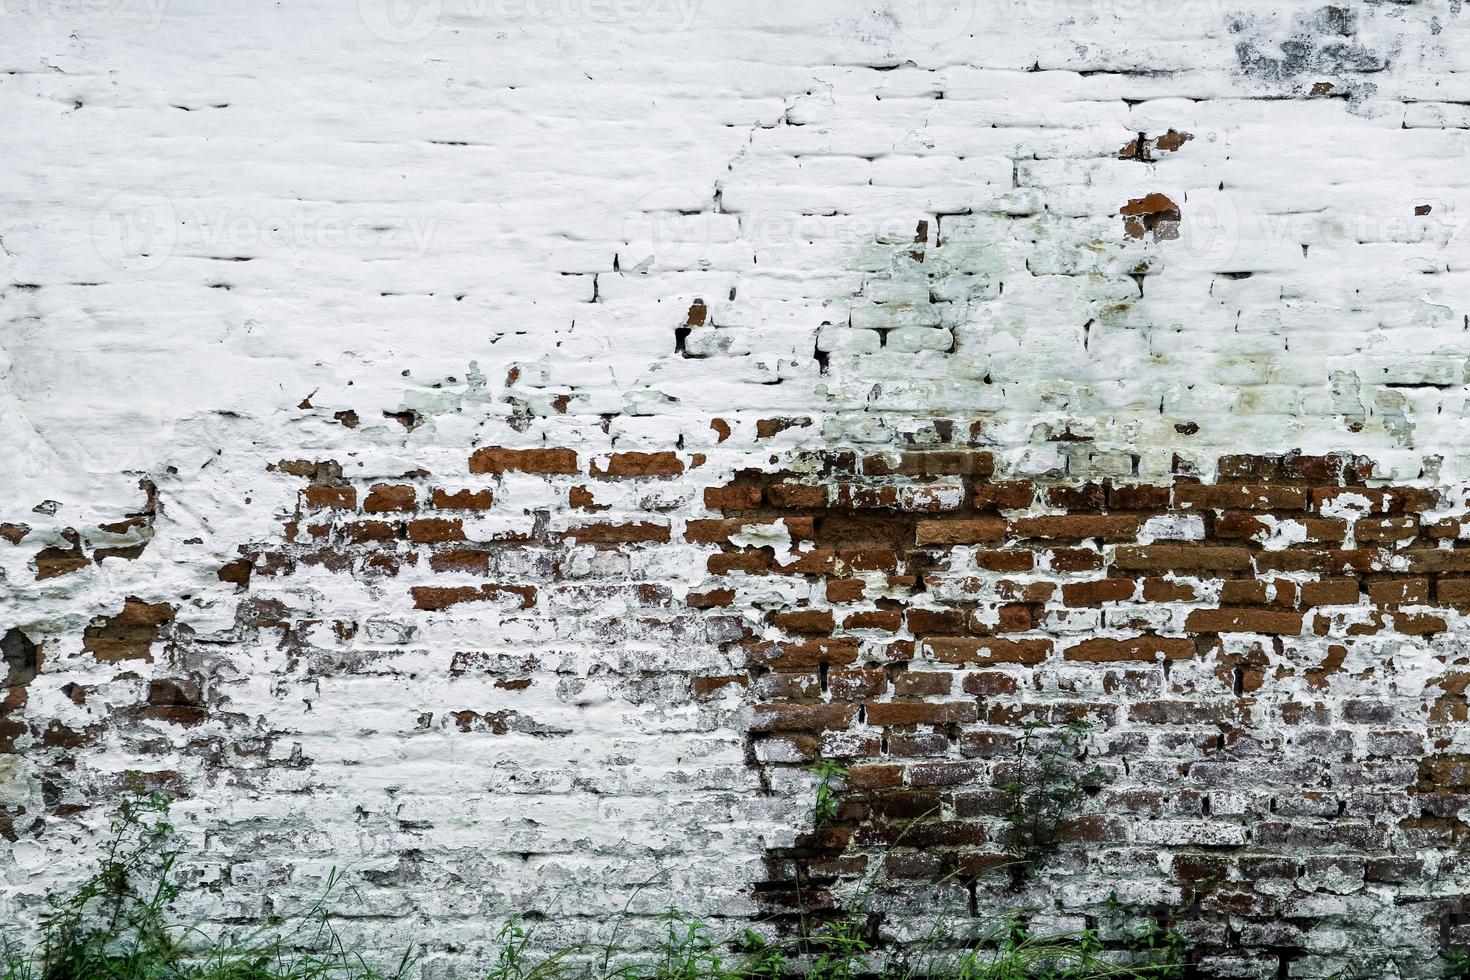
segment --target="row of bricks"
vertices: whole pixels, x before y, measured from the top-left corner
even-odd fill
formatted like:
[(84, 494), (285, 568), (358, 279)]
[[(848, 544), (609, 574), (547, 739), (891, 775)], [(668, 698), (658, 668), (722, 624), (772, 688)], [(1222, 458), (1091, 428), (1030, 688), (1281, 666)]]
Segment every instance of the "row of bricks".
[[(1246, 547), (1171, 543), (1139, 546), (1115, 546), (1106, 551), (1083, 548), (1050, 549), (1012, 548), (975, 550), (963, 556), (982, 571), (1006, 573), (1029, 572), (1040, 569), (1066, 573), (1098, 571), (1108, 567), (1124, 573), (1169, 573), (1208, 576), (1305, 573), (1332, 575), (1379, 573), (1389, 569), (1414, 575), (1470, 573), (1470, 549), (1420, 548), (1394, 552), (1380, 548), (1345, 548), (1323, 549), (1300, 547), (1266, 551)], [(706, 564), (711, 574), (721, 575), (733, 572), (814, 575), (840, 575), (857, 572), (896, 572), (906, 557), (893, 548), (865, 547), (834, 549), (821, 548), (796, 553), (794, 560), (777, 559), (769, 549), (738, 548), (711, 555)]]
[(1440, 503), (1437, 491), (1409, 487), (1303, 486), (1284, 484), (1208, 484), (1198, 483), (1060, 486), (1043, 487), (1025, 479), (973, 484), (953, 480), (868, 482), (829, 481), (820, 483), (786, 480), (762, 484), (740, 482), (706, 489), (704, 498), (707, 508), (730, 512), (754, 512), (766, 506), (780, 510), (859, 509), (889, 509), (925, 512), (973, 509), (984, 511), (1018, 510), (1033, 507), (1043, 500), (1048, 507), (1094, 514), (1117, 512), (1157, 514), (1172, 511), (1238, 510), (1251, 511), (1318, 511), (1338, 505), (1371, 513), (1396, 514), (1434, 510)]

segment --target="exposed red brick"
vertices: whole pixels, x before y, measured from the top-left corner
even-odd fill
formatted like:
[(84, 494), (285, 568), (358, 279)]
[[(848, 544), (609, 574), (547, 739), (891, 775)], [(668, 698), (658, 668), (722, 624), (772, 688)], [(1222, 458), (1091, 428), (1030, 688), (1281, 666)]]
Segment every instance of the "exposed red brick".
[(490, 489), (474, 490), (464, 489), (452, 492), (436, 487), (432, 492), (431, 498), (433, 506), (438, 509), (453, 510), (489, 510), (493, 502), (493, 493)]
[(1007, 526), (1005, 521), (998, 519), (969, 519), (965, 520), (920, 520), (917, 525), (916, 540), (919, 545), (947, 545), (985, 543), (999, 543), (1005, 539)]
[(761, 487), (748, 485), (732, 485), (724, 487), (709, 487), (704, 490), (704, 502), (706, 507), (713, 510), (750, 509), (759, 507), (763, 498)]
[(469, 473), (474, 474), (499, 474), (509, 472), (520, 472), (538, 474), (573, 474), (578, 472), (578, 462), (576, 453), (570, 449), (557, 448), (520, 450), (497, 447), (487, 447), (474, 451), (469, 462)]
[(1186, 629), (1203, 633), (1242, 632), (1289, 635), (1301, 634), (1302, 626), (1302, 613), (1253, 608), (1223, 608), (1219, 609), (1198, 609), (1191, 612), (1186, 621)]
[(1151, 636), (1145, 635), (1121, 639), (1095, 638), (1083, 641), (1065, 649), (1063, 655), (1065, 660), (1098, 663), (1134, 661), (1151, 662), (1162, 660), (1172, 661), (1193, 659), (1197, 654), (1193, 639)]
[(938, 661), (957, 664), (970, 663), (982, 664), (1011, 663), (1032, 665), (1042, 662), (1051, 651), (1052, 641), (1045, 639), (1027, 639), (1021, 640), (969, 637), (950, 637), (932, 636), (923, 641), (923, 647), (928, 654)]
[(415, 510), (416, 505), (416, 488), (410, 485), (399, 485), (377, 484), (372, 487), (363, 502), (362, 509), (367, 513), (383, 513)]
[(673, 451), (655, 453), (625, 452), (612, 454), (605, 463), (593, 460), (591, 474), (597, 477), (639, 477), (646, 476), (665, 477), (681, 475), (684, 471), (684, 464)]
[(627, 543), (650, 542), (665, 543), (671, 540), (669, 526), (644, 522), (622, 524), (602, 523), (584, 525), (564, 531), (560, 535), (565, 539), (574, 540), (579, 543)]
[(528, 609), (535, 604), (536, 588), (529, 586), (485, 584), (478, 586), (438, 587), (432, 586), (415, 586), (410, 591), (415, 601), (415, 607), (422, 610), (437, 611), (459, 604), (471, 602), (495, 601), (511, 598), (518, 600), (519, 608)]
[(1131, 579), (1103, 579), (1088, 582), (1068, 583), (1062, 586), (1063, 603), (1068, 606), (1097, 606), (1107, 602), (1119, 602), (1131, 599), (1137, 590), (1137, 583)]
[(407, 537), (411, 542), (428, 543), (462, 541), (465, 537), (460, 519), (420, 518), (409, 522), (407, 526)]
[(1116, 568), (1132, 571), (1249, 571), (1252, 565), (1251, 553), (1244, 548), (1180, 545), (1179, 544), (1118, 547), (1112, 560)]
[(1280, 510), (1305, 510), (1311, 501), (1307, 489), (1293, 486), (1262, 484), (1240, 484), (1196, 485), (1182, 484), (1174, 487), (1175, 504), (1182, 510), (1203, 509), (1253, 511)]
[(316, 510), (323, 509), (350, 510), (356, 507), (356, 489), (349, 486), (310, 486), (300, 490), (300, 499), (303, 508)]

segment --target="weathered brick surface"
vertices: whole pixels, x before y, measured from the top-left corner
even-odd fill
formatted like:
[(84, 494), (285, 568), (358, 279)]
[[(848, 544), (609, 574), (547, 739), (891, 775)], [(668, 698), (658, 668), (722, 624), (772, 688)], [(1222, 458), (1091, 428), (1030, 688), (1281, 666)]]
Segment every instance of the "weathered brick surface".
[[(181, 798), (181, 826), (209, 845), (198, 916), (235, 922), (316, 893), (326, 867), (361, 868), (373, 945), (426, 942), (432, 977), (464, 967), (501, 915), (544, 915), (550, 939), (585, 935), (650, 878), (633, 911), (650, 915), (669, 901), (735, 919), (827, 907), (842, 880), (880, 867), (901, 887), (881, 932), (890, 941), (903, 899), (938, 886), (965, 908), (1030, 907), (1073, 927), (1108, 897), (1172, 910), (1198, 944), (1201, 976), (1433, 976), (1437, 943), (1464, 928), (1470, 519), (1466, 519), (1466, 246), (1462, 239), (1464, 19), (1458, 4), (1031, 3), (486, 5), (289, 4), (268, 12), (178, 0), (165, 5), (18, 5), (0, 42), (18, 139), (3, 187), (6, 338), (0, 357), (0, 623), (8, 674), (0, 711), (0, 886), (21, 922), (97, 837), (99, 810), (131, 767)], [(1088, 761), (1100, 771), (1050, 860), (1020, 892), (1003, 895), (1002, 794), (1024, 725), (1089, 719)], [(809, 764), (820, 756), (850, 765), (835, 826), (812, 832)]]

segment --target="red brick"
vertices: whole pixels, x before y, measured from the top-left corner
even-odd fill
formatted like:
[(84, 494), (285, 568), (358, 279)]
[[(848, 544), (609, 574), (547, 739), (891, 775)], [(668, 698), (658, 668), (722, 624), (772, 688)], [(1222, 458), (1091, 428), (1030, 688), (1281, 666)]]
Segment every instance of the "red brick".
[(831, 610), (788, 610), (775, 613), (772, 618), (773, 625), (787, 632), (815, 634), (828, 634), (834, 629), (834, 619)]
[(309, 509), (354, 509), (356, 505), (356, 488), (345, 486), (311, 486), (303, 489), (300, 495), (303, 506)]
[(1099, 551), (1087, 548), (1056, 548), (1047, 553), (1048, 566), (1053, 570), (1063, 572), (1083, 572), (1101, 570), (1104, 565), (1103, 554)]
[(994, 550), (978, 551), (972, 556), (977, 567), (987, 571), (1009, 573), (1031, 571), (1036, 563), (1034, 553), (1028, 550), (1014, 549), (1016, 550)]
[(1424, 604), (1429, 602), (1430, 589), (1428, 580), (1424, 578), (1415, 578), (1373, 582), (1368, 585), (1368, 593), (1370, 602), (1376, 605)]
[(1263, 580), (1255, 579), (1236, 579), (1222, 582), (1219, 601), (1223, 605), (1267, 605), (1292, 606), (1296, 604), (1296, 583), (1286, 579)]
[(1038, 538), (1074, 540), (1097, 539), (1107, 541), (1130, 540), (1137, 536), (1143, 518), (1130, 515), (1066, 514), (1019, 518), (1011, 522), (1010, 529), (1012, 536), (1019, 538)]
[(951, 692), (955, 673), (945, 671), (924, 671), (906, 670), (898, 673), (894, 679), (895, 696), (906, 697), (925, 697), (947, 695)]
[(772, 506), (779, 508), (822, 508), (828, 506), (828, 487), (824, 485), (812, 485), (793, 483), (778, 483), (767, 488), (767, 496)]
[(1268, 609), (1236, 608), (1200, 609), (1191, 612), (1186, 621), (1186, 629), (1195, 632), (1219, 633), (1224, 632), (1242, 632), (1287, 635), (1299, 635), (1302, 628), (1302, 614)]
[(407, 527), (408, 539), (414, 542), (425, 543), (448, 542), (465, 540), (460, 519), (428, 518), (421, 518), (409, 522)]
[(1006, 523), (999, 519), (971, 519), (967, 520), (922, 520), (917, 523), (916, 540), (918, 545), (949, 545), (983, 543), (999, 543), (1005, 539)]
[(811, 670), (821, 666), (851, 665), (857, 661), (859, 653), (858, 641), (847, 638), (834, 639), (787, 641), (768, 641), (749, 643), (744, 646), (746, 661), (751, 666), (762, 666), (781, 671)]
[(418, 609), (436, 611), (467, 602), (492, 601), (512, 597), (518, 599), (520, 608), (529, 609), (534, 605), (536, 590), (530, 586), (487, 585), (476, 586), (443, 587), (417, 586), (410, 590)]
[(1032, 506), (1035, 500), (1036, 493), (1034, 484), (1029, 481), (1000, 481), (995, 483), (983, 484), (976, 487), (972, 502), (976, 510), (1004, 510), (1023, 509)]
[(416, 489), (410, 485), (396, 485), (378, 484), (373, 486), (363, 502), (363, 510), (367, 513), (383, 513), (415, 510), (416, 504)]
[(957, 633), (963, 630), (967, 616), (962, 610), (948, 609), (938, 609), (909, 608), (905, 612), (905, 618), (909, 631), (916, 635), (935, 633)]
[(1412, 541), (1417, 537), (1419, 521), (1418, 516), (1405, 516), (1382, 518), (1364, 518), (1357, 521), (1354, 526), (1354, 535), (1357, 542), (1383, 542), (1400, 544)]
[(747, 485), (733, 485), (724, 487), (709, 487), (704, 490), (704, 502), (706, 507), (713, 510), (741, 510), (759, 507), (763, 496), (760, 487)]
[(572, 539), (579, 543), (628, 543), (651, 542), (663, 543), (670, 541), (670, 531), (669, 526), (644, 522), (617, 524), (602, 523), (585, 525), (563, 531), (560, 535), (565, 539)]
[(1169, 509), (1172, 501), (1172, 488), (1168, 486), (1135, 484), (1110, 486), (1107, 489), (1107, 499), (1109, 508), (1115, 510), (1144, 511), (1163, 511)]
[(753, 732), (846, 730), (857, 715), (857, 707), (849, 704), (756, 704), (754, 708), (754, 716), (750, 725)]
[(959, 724), (976, 721), (977, 711), (974, 701), (953, 702), (904, 701), (903, 702), (869, 703), (866, 710), (866, 723), (877, 726), (902, 726), (922, 724), (939, 725)]
[(551, 475), (558, 474), (572, 474), (578, 472), (577, 454), (571, 449), (558, 448), (516, 450), (498, 447), (487, 447), (474, 451), (469, 462), (469, 471), (473, 474), (498, 474), (508, 472), (520, 472)]
[(866, 583), (860, 579), (829, 579), (826, 583), (826, 597), (829, 602), (837, 603), (854, 602), (862, 601), (865, 595)]
[(597, 477), (641, 477), (645, 476), (670, 477), (682, 474), (685, 468), (683, 463), (673, 451), (655, 453), (627, 452), (612, 454), (604, 464), (594, 459), (590, 474)]
[(1353, 487), (1329, 487), (1313, 488), (1312, 495), (1314, 506), (1319, 510), (1341, 500), (1347, 507), (1368, 513), (1393, 514), (1430, 510), (1437, 506), (1438, 498), (1433, 491), (1411, 488), (1396, 487), (1390, 488)]
[(1071, 661), (1102, 663), (1136, 661), (1151, 663), (1161, 659), (1173, 661), (1193, 659), (1196, 655), (1195, 641), (1188, 638), (1174, 638), (1142, 635), (1124, 639), (1094, 638), (1077, 643), (1064, 651), (1064, 659)]
[(1143, 599), (1149, 602), (1185, 602), (1196, 601), (1198, 597), (1196, 589), (1192, 583), (1150, 576), (1143, 581)]
[(976, 663), (981, 664), (1012, 663), (1032, 665), (1040, 663), (1045, 660), (1052, 647), (1051, 641), (1044, 639), (1025, 639), (1021, 640), (967, 637), (929, 637), (922, 642), (928, 654), (936, 660), (948, 663)]
[(896, 632), (902, 627), (903, 613), (898, 609), (879, 609), (877, 610), (859, 610), (847, 614), (841, 622), (844, 630), (854, 630), (863, 629)]
[(738, 571), (748, 574), (758, 574), (770, 571), (771, 558), (767, 551), (754, 549), (743, 549), (738, 551), (724, 552), (710, 555), (707, 561), (707, 571), (713, 575), (723, 575)]
[(1063, 605), (1075, 607), (1085, 607), (1098, 606), (1105, 602), (1125, 601), (1132, 598), (1137, 588), (1137, 583), (1131, 579), (1116, 578), (1077, 583), (1070, 583), (1062, 585)]
[(430, 567), (436, 572), (457, 572), (486, 574), (489, 569), (490, 554), (488, 552), (462, 548), (439, 551), (429, 557)]
[(1327, 605), (1347, 605), (1356, 604), (1360, 597), (1359, 582), (1353, 578), (1329, 578), (1311, 582), (1302, 583), (1300, 587), (1302, 605), (1308, 606)]
[(862, 468), (865, 474), (877, 476), (901, 475), (906, 476), (963, 475), (984, 479), (993, 474), (995, 469), (993, 455), (986, 452), (945, 451), (905, 452), (898, 454), (874, 454), (863, 457)]
[(702, 593), (688, 593), (686, 601), (690, 608), (699, 609), (705, 609), (729, 606), (733, 601), (736, 594), (733, 589), (715, 589)]
[(1100, 511), (1105, 507), (1106, 489), (1104, 485), (1099, 483), (1085, 483), (1077, 485), (1056, 485), (1046, 488), (1046, 500), (1054, 507), (1071, 511)]
[(1113, 558), (1114, 567), (1125, 570), (1161, 571), (1176, 570), (1225, 571), (1249, 571), (1252, 563), (1250, 551), (1245, 548), (1171, 544), (1116, 548)]
[(762, 517), (758, 518), (738, 518), (692, 519), (686, 522), (685, 540), (694, 543), (722, 543), (750, 526), (771, 527), (781, 521), (792, 539), (809, 540), (814, 536), (814, 527), (812, 518), (793, 517), (777, 518)]
[(338, 531), (351, 542), (357, 544), (395, 541), (398, 536), (396, 525), (390, 522), (375, 520), (367, 520), (341, 524)]
[(1175, 506), (1182, 510), (1201, 509), (1258, 511), (1273, 510), (1306, 510), (1310, 501), (1307, 489), (1302, 487), (1262, 484), (1229, 484), (1201, 485), (1179, 484), (1174, 489)]
[(431, 499), (434, 507), (440, 509), (477, 510), (487, 510), (492, 506), (493, 500), (492, 490), (486, 489), (475, 491), (464, 489), (452, 493), (440, 488), (435, 488), (432, 492)]
[(1470, 604), (1470, 578), (1445, 578), (1439, 580), (1436, 585), (1436, 590), (1439, 601), (1443, 603), (1458, 605)]

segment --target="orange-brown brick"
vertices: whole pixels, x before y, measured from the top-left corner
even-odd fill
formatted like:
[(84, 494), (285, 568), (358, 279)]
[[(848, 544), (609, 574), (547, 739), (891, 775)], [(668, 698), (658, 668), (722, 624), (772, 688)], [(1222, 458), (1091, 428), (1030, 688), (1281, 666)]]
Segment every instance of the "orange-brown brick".
[(1256, 608), (1222, 608), (1218, 609), (1199, 609), (1191, 612), (1186, 621), (1186, 629), (1195, 632), (1242, 632), (1287, 635), (1298, 635), (1302, 628), (1302, 613)]
[(1200, 509), (1231, 510), (1305, 510), (1310, 502), (1308, 489), (1294, 486), (1259, 484), (1232, 484), (1198, 485), (1182, 484), (1174, 488), (1174, 501), (1180, 510)]
[(1097, 539), (1107, 541), (1131, 540), (1137, 535), (1142, 519), (1132, 515), (1066, 514), (1018, 518), (1010, 523), (1011, 535), (1018, 538), (1039, 538), (1072, 540)]
[(760, 487), (749, 485), (730, 485), (732, 486), (706, 488), (704, 492), (704, 501), (707, 508), (714, 510), (749, 509), (760, 506), (763, 494)]
[(303, 506), (309, 509), (354, 509), (356, 505), (356, 491), (354, 487), (340, 486), (311, 486), (303, 489), (300, 495)]
[(673, 451), (655, 453), (625, 452), (612, 454), (605, 463), (594, 460), (591, 471), (592, 475), (598, 477), (672, 477), (684, 473), (684, 464)]
[(566, 539), (571, 539), (579, 543), (592, 543), (605, 544), (649, 542), (664, 543), (670, 541), (670, 530), (669, 526), (648, 522), (632, 522), (623, 524), (599, 523), (584, 525), (564, 531), (561, 536)]
[(972, 722), (976, 719), (977, 711), (974, 701), (953, 702), (902, 701), (901, 702), (871, 703), (867, 704), (867, 723), (878, 726), (943, 725)]
[(414, 510), (416, 505), (416, 489), (410, 485), (399, 485), (377, 484), (372, 487), (363, 502), (363, 510), (367, 513), (383, 513), (409, 511)]
[(487, 447), (475, 451), (470, 458), (469, 471), (473, 474), (498, 474), (508, 472), (520, 472), (551, 475), (558, 474), (572, 474), (578, 472), (577, 454), (571, 449), (558, 448), (530, 449), (519, 450), (496, 447)]
[(493, 493), (488, 488), (476, 491), (464, 489), (452, 493), (441, 488), (435, 488), (432, 492), (431, 499), (434, 507), (438, 509), (487, 510), (493, 505)]
[(969, 519), (965, 520), (922, 520), (917, 523), (916, 542), (921, 545), (949, 545), (983, 543), (999, 543), (1005, 539), (1007, 527), (1005, 521), (998, 519)]
[(901, 628), (903, 620), (902, 610), (894, 609), (860, 610), (848, 613), (842, 620), (842, 628), (849, 630), (867, 629), (889, 632), (895, 632)]
[(1429, 602), (1429, 581), (1424, 578), (1413, 578), (1373, 582), (1368, 585), (1369, 601), (1376, 605), (1422, 604)]
[(1063, 603), (1068, 606), (1077, 607), (1092, 607), (1108, 602), (1126, 601), (1132, 598), (1137, 588), (1137, 584), (1133, 579), (1113, 578), (1077, 583), (1069, 583), (1062, 586)]
[(1119, 546), (1114, 554), (1113, 563), (1118, 569), (1150, 571), (1189, 570), (1212, 571), (1245, 571), (1252, 567), (1251, 553), (1246, 548), (1176, 545)]
[(1328, 605), (1347, 605), (1356, 604), (1360, 597), (1360, 588), (1357, 579), (1340, 577), (1323, 579), (1313, 582), (1302, 583), (1300, 588), (1302, 604), (1307, 606)]
[(1029, 481), (998, 481), (998, 482), (977, 486), (974, 493), (972, 503), (977, 510), (1004, 510), (1023, 509), (1031, 506), (1035, 502), (1036, 490), (1035, 485)]
[(1033, 665), (1043, 661), (1052, 648), (1051, 640), (1042, 639), (1010, 639), (963, 637), (930, 637), (922, 643), (926, 651), (936, 660), (948, 663), (975, 663), (982, 664), (1011, 663)]
[(464, 540), (462, 522), (458, 519), (432, 518), (419, 518), (408, 523), (408, 539), (413, 542), (426, 543), (447, 542)]
[(1195, 641), (1189, 638), (1163, 637), (1145, 635), (1120, 639), (1108, 638), (1095, 638), (1082, 641), (1067, 648), (1063, 653), (1064, 659), (1071, 661), (1102, 663), (1134, 661), (1153, 662), (1160, 660), (1182, 660), (1193, 659), (1196, 654)]
[(772, 618), (773, 625), (782, 630), (793, 633), (822, 634), (830, 633), (834, 627), (834, 618), (831, 610), (799, 610), (778, 611)]

